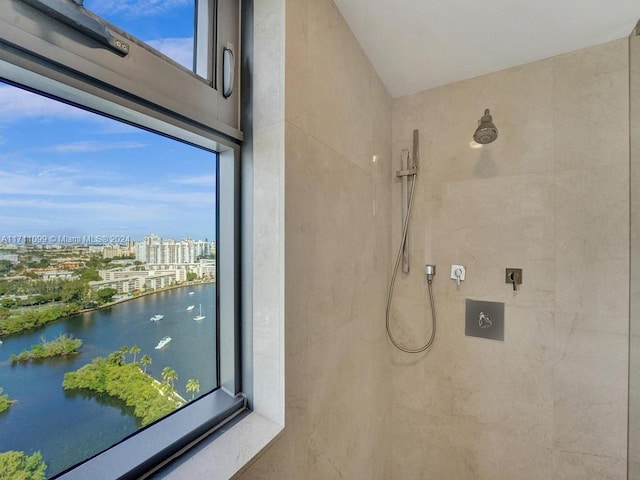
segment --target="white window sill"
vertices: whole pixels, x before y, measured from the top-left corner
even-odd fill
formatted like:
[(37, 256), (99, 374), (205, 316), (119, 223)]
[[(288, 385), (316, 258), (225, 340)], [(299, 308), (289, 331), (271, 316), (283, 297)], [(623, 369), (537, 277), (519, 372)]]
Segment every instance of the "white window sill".
[(155, 474), (152, 478), (156, 479), (177, 480), (188, 478), (205, 478), (209, 480), (228, 480), (248, 466), (283, 430), (283, 426), (276, 423), (256, 413), (252, 412), (219, 436), (210, 439), (206, 439), (161, 471)]

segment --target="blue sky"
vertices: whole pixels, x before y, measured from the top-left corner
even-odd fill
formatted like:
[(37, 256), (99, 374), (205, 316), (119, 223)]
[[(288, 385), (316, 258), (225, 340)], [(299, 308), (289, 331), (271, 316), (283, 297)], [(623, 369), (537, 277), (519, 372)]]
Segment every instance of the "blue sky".
[(85, 0), (84, 7), (97, 14), (160, 51), (174, 60), (191, 69), (192, 65), (193, 52), (194, 8), (195, 0)]
[[(0, 233), (0, 237), (7, 235), (129, 235), (133, 241), (151, 233), (170, 238), (215, 239), (215, 154), (193, 147), (0, 83)], [(106, 1), (86, 0), (85, 6), (104, 16), (141, 39), (167, 45), (186, 45), (192, 41), (193, 1), (177, 0)]]

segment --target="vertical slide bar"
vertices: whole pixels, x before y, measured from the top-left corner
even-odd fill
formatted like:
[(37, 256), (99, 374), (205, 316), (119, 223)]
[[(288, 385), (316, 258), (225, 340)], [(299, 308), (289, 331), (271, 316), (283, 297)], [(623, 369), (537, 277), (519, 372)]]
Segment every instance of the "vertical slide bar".
[[(412, 168), (418, 169), (419, 157), (419, 132), (416, 128), (413, 132), (413, 163)], [(413, 181), (417, 180), (416, 179), (417, 173), (413, 177)]]
[[(407, 220), (408, 210), (408, 175), (402, 175), (402, 225), (404, 226)], [(409, 237), (408, 232), (403, 246), (403, 263), (402, 270), (405, 274), (409, 272), (409, 254), (408, 241)], [(409, 168), (409, 151), (405, 148), (402, 152), (401, 163), (401, 170), (406, 172)]]

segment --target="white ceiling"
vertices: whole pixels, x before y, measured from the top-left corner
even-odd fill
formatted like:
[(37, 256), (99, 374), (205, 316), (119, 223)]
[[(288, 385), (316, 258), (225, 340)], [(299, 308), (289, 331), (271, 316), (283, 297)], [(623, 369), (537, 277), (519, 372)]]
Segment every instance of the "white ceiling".
[(396, 97), (586, 47), (629, 35), (640, 17), (640, 0), (369, 0), (334, 0), (391, 95)]

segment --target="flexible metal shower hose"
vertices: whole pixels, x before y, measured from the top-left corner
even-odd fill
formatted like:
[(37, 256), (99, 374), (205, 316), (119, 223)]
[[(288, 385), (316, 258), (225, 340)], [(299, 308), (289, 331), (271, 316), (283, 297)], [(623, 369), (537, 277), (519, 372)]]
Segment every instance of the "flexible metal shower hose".
[(402, 346), (394, 337), (391, 330), (390, 321), (390, 313), (395, 282), (398, 270), (402, 257), (403, 248), (406, 242), (409, 222), (413, 200), (416, 181), (416, 174), (414, 174), (409, 197), (407, 213), (403, 223), (402, 236), (390, 284), (387, 298), (386, 317), (386, 328), (388, 336), (395, 347), (406, 353), (420, 353), (428, 349), (434, 341), (436, 330), (436, 318), (432, 288), (432, 279), (428, 277), (428, 290), (431, 309), (432, 323), (432, 329), (430, 338), (425, 344), (418, 348), (413, 349)]

